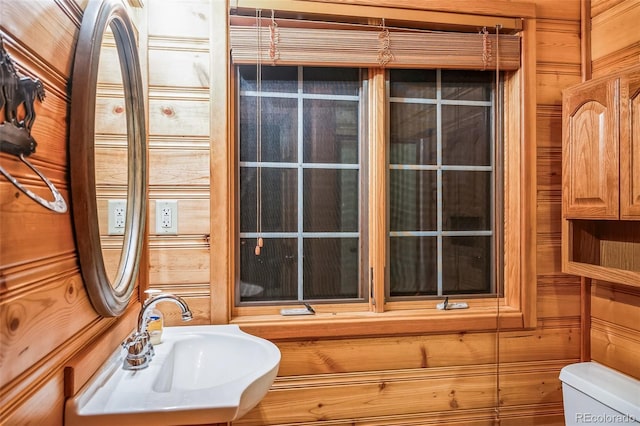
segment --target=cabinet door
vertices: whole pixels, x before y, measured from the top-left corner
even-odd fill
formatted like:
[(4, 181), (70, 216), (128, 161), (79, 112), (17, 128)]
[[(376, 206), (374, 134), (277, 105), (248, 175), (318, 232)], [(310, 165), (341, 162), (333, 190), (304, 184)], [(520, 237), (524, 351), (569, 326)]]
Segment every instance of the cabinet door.
[(640, 70), (621, 78), (620, 85), (620, 186), (620, 218), (624, 220), (640, 220)]
[(619, 137), (619, 78), (610, 80), (590, 82), (565, 91), (563, 95), (563, 182), (563, 214), (565, 218), (588, 219), (619, 219), (619, 155), (618, 151)]

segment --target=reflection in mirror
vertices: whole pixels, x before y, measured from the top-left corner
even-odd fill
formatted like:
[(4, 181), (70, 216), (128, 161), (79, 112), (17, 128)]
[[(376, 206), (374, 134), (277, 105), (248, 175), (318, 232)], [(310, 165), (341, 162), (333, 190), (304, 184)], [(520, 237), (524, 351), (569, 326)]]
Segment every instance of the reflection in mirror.
[[(69, 153), (74, 227), (81, 272), (90, 301), (97, 312), (104, 316), (119, 316), (127, 308), (136, 286), (144, 236), (147, 200), (147, 156), (144, 93), (134, 30), (123, 3), (119, 0), (90, 0), (84, 12), (75, 54), (72, 82), (69, 139)], [(119, 199), (125, 202), (123, 236), (108, 235), (107, 200)]]
[(110, 283), (115, 281), (122, 255), (127, 190), (128, 167), (127, 148), (127, 125), (124, 98), (123, 78), (112, 28), (109, 26), (105, 32), (100, 51), (96, 92), (95, 125), (95, 166), (96, 194), (99, 220), (100, 238), (106, 273)]

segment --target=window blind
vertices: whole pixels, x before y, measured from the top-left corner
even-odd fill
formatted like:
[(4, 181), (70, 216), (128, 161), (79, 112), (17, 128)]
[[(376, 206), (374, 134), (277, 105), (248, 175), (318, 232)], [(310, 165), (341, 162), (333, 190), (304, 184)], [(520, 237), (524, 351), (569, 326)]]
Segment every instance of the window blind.
[(289, 65), (414, 68), (495, 69), (499, 59), (499, 70), (517, 70), (520, 65), (520, 36), (511, 34), (495, 35), (495, 29), (477, 33), (401, 29), (375, 26), (337, 24), (338, 28), (320, 27), (316, 21), (306, 26), (298, 20), (279, 19), (273, 20), (263, 19), (260, 24), (246, 25), (247, 19), (239, 19), (242, 24), (231, 22), (230, 32), (231, 61), (236, 64), (254, 64), (259, 61), (266, 65)]

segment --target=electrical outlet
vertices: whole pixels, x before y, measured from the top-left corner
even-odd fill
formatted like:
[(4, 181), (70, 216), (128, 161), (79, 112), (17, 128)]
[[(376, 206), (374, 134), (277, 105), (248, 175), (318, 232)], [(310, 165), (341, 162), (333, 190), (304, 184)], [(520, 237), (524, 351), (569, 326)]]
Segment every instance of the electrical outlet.
[(171, 235), (178, 235), (178, 230), (177, 222), (178, 218), (178, 204), (177, 200), (156, 200), (156, 234)]
[(108, 235), (123, 235), (125, 227), (126, 219), (126, 200), (108, 200)]

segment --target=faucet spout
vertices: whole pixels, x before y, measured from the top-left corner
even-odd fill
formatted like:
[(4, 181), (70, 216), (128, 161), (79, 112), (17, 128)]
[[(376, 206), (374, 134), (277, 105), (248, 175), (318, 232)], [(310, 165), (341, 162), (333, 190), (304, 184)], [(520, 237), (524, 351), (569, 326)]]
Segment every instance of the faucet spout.
[(122, 344), (122, 346), (126, 352), (126, 356), (123, 362), (123, 368), (127, 370), (140, 370), (146, 368), (153, 357), (155, 353), (147, 328), (147, 318), (149, 314), (149, 310), (159, 302), (164, 301), (170, 301), (179, 306), (182, 312), (182, 321), (190, 321), (192, 318), (192, 313), (187, 304), (181, 297), (166, 293), (161, 293), (145, 301), (142, 306), (138, 318), (137, 330), (130, 335)]
[(186, 302), (181, 297), (171, 294), (165, 293), (161, 293), (145, 301), (143, 304), (138, 317), (138, 324), (137, 329), (138, 333), (144, 333), (146, 330), (146, 321), (150, 308), (154, 306), (159, 302), (164, 301), (169, 301), (174, 303), (180, 307), (182, 315), (181, 317), (183, 321), (188, 321), (192, 320), (192, 314)]

